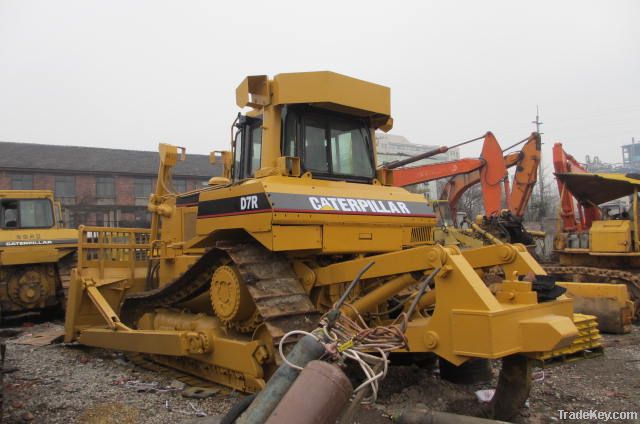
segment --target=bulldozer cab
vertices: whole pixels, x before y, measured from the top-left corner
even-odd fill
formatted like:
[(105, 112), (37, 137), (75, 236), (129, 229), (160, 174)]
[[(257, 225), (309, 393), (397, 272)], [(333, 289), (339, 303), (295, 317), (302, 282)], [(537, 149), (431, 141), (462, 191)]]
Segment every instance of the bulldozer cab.
[[(339, 180), (352, 182), (371, 183), (375, 176), (375, 160), (370, 125), (366, 120), (355, 116), (306, 105), (286, 105), (281, 110), (281, 135), (278, 148), (281, 156), (299, 163), (300, 173), (309, 173), (317, 179)], [(259, 171), (266, 167), (262, 159), (263, 143), (278, 141), (273, 139), (262, 139), (263, 121), (261, 116), (253, 117), (241, 114), (236, 121), (233, 145), (233, 180), (237, 181), (260, 176)]]

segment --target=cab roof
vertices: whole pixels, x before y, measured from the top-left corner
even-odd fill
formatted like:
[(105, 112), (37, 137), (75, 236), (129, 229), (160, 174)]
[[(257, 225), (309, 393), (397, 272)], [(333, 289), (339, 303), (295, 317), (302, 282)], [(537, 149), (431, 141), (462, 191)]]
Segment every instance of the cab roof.
[(560, 181), (566, 184), (567, 189), (571, 192), (578, 201), (598, 205), (634, 194), (634, 190), (640, 191), (640, 174), (593, 173), (556, 173), (556, 177)]
[(270, 105), (274, 106), (292, 104), (308, 104), (357, 116), (370, 118), (374, 126), (387, 131), (392, 127), (390, 100), (390, 89), (384, 86), (328, 71), (284, 73), (275, 75), (272, 80), (265, 75), (248, 76), (236, 89), (236, 102), (239, 107), (252, 107), (258, 109)]

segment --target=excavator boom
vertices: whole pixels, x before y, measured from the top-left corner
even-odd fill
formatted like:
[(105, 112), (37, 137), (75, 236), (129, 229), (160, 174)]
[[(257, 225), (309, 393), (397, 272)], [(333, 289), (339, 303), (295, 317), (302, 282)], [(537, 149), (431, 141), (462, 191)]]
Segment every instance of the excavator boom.
[[(576, 218), (576, 209), (575, 200), (573, 195), (561, 179), (556, 178), (557, 183), (560, 196), (561, 216), (561, 225), (562, 231), (581, 231), (590, 228), (593, 221), (601, 219), (601, 214), (597, 206), (591, 205), (579, 204), (577, 208), (578, 216)], [(553, 147), (553, 161), (555, 174), (576, 173), (587, 173), (586, 169), (571, 155), (565, 152), (561, 143), (556, 143)]]
[[(511, 192), (506, 193), (506, 201), (508, 208), (515, 217), (522, 218), (534, 187), (537, 180), (537, 172), (540, 161), (540, 151), (541, 143), (538, 133), (533, 133), (529, 137), (520, 151), (512, 152), (502, 156), (506, 169), (516, 166)], [(447, 202), (451, 210), (451, 216), (456, 217), (457, 205), (462, 196), (470, 187), (481, 182), (481, 174), (479, 169), (470, 173), (455, 175), (449, 180), (441, 192), (440, 199)], [(490, 166), (493, 164), (488, 162), (486, 166)]]
[(508, 199), (508, 207), (514, 217), (521, 218), (524, 216), (529, 201), (537, 180), (537, 172), (540, 165), (541, 157), (541, 139), (539, 133), (532, 133), (519, 153), (512, 185), (512, 189)]

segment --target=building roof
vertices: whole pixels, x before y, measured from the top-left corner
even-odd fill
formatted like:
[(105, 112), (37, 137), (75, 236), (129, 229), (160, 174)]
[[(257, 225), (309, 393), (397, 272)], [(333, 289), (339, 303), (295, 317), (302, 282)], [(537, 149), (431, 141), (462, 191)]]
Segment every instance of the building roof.
[[(157, 152), (118, 149), (72, 146), (52, 145), (28, 143), (0, 142), (0, 169), (11, 170), (56, 171), (61, 172), (120, 174), (157, 175), (159, 162), (159, 156)], [(221, 174), (221, 166), (210, 164), (208, 155), (187, 154), (186, 160), (177, 164), (173, 170), (174, 176), (207, 178)]]

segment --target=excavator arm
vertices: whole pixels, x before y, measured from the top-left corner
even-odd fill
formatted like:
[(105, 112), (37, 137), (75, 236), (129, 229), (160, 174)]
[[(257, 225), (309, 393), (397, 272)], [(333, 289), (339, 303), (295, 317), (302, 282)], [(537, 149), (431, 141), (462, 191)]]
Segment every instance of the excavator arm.
[(427, 182), (444, 178), (461, 173), (469, 173), (473, 171), (479, 170), (485, 165), (485, 160), (478, 158), (464, 158), (459, 160), (436, 163), (420, 166), (395, 169), (388, 173), (391, 177), (388, 181), (391, 185), (401, 187)]
[[(450, 208), (452, 216), (455, 217), (457, 210), (457, 205), (463, 195), (467, 190), (481, 181), (480, 171), (479, 169), (468, 173), (455, 175), (447, 182), (442, 191), (440, 196), (440, 200), (447, 202)], [(504, 156), (504, 160), (506, 168), (510, 168), (516, 164), (520, 155), (520, 152), (513, 152)]]
[[(590, 228), (593, 221), (601, 219), (601, 214), (597, 205), (590, 205), (578, 204), (577, 208), (578, 218), (576, 218), (576, 202), (574, 196), (560, 179), (556, 178), (557, 183), (560, 196), (561, 212), (560, 211), (561, 219), (562, 231), (581, 231)], [(571, 155), (565, 152), (561, 143), (556, 143), (553, 147), (553, 161), (554, 169), (556, 174), (569, 173), (587, 173), (586, 169)]]
[[(507, 205), (514, 216), (521, 218), (524, 213), (537, 179), (537, 171), (540, 160), (540, 136), (534, 132), (527, 140), (520, 151), (512, 152), (503, 156), (506, 169), (516, 166), (512, 187), (510, 192), (506, 189)], [(441, 192), (440, 199), (447, 202), (451, 210), (451, 214), (455, 217), (458, 203), (463, 194), (471, 187), (481, 182), (480, 169), (468, 173), (456, 175), (449, 180)]]
[[(457, 175), (466, 174), (477, 172), (483, 182), (483, 190), (486, 189), (490, 194), (484, 206), (499, 209), (501, 190), (500, 184), (504, 181), (506, 170), (501, 149), (495, 137), (491, 132), (487, 132), (484, 136), (470, 141), (484, 139), (481, 158), (465, 158), (457, 160), (410, 167), (399, 167), (439, 154), (444, 153), (451, 148), (443, 146), (417, 156), (386, 165), (381, 169), (385, 184), (402, 187), (432, 181)], [(463, 142), (453, 147), (467, 143)]]
[(509, 210), (517, 218), (522, 218), (524, 214), (537, 180), (537, 173), (540, 165), (541, 157), (541, 139), (539, 133), (532, 133), (519, 153), (513, 180), (512, 189), (507, 201)]

